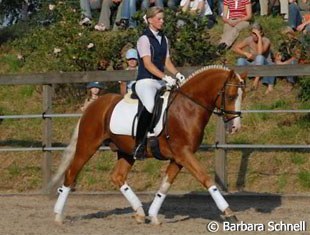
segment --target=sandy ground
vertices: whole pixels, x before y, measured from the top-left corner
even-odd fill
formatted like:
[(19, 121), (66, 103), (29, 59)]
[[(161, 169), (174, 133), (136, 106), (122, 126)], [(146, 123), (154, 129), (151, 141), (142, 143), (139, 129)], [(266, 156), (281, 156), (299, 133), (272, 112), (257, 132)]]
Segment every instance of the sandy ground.
[[(72, 193), (69, 198), (66, 209), (66, 217), (64, 225), (58, 225), (54, 223), (53, 207), (56, 199), (50, 199), (43, 195), (0, 195), (0, 234), (5, 235), (9, 234), (16, 235), (23, 234), (32, 235), (61, 234), (65, 235), (122, 234), (159, 234), (163, 235), (178, 234), (212, 234), (206, 227), (210, 222), (214, 221), (219, 224), (219, 231), (215, 234), (310, 234), (310, 195), (289, 196), (265, 195), (226, 195), (227, 200), (237, 215), (239, 220), (245, 223), (260, 223), (264, 224), (266, 230), (270, 221), (289, 223), (298, 223), (305, 220), (306, 231), (302, 231), (291, 233), (287, 231), (277, 232), (258, 231), (254, 232), (235, 232), (223, 231), (223, 222), (217, 209), (211, 198), (206, 194), (175, 194), (168, 196), (160, 212), (160, 218), (164, 224), (157, 226), (149, 224), (137, 224), (132, 217), (132, 211), (123, 197), (119, 193), (105, 194), (84, 194)], [(147, 210), (153, 197), (153, 193), (144, 193), (139, 195)]]

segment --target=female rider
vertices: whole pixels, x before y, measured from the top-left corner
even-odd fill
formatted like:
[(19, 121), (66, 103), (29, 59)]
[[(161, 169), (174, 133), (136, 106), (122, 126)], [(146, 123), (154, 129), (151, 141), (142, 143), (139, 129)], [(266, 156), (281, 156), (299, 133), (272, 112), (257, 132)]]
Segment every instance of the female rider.
[(170, 76), (164, 74), (165, 66), (169, 72), (173, 74), (180, 83), (185, 79), (184, 75), (177, 71), (170, 58), (169, 51), (168, 40), (162, 32), (164, 21), (164, 12), (162, 8), (154, 6), (148, 9), (146, 15), (148, 27), (143, 33), (141, 37), (138, 39), (137, 46), (139, 63), (137, 80), (135, 88), (137, 95), (144, 106), (138, 123), (136, 137), (136, 147), (134, 153), (134, 158), (142, 161), (145, 157), (146, 141), (147, 133), (149, 129), (152, 118), (155, 101), (156, 92), (162, 88), (164, 83), (169, 89), (176, 84), (176, 80)]

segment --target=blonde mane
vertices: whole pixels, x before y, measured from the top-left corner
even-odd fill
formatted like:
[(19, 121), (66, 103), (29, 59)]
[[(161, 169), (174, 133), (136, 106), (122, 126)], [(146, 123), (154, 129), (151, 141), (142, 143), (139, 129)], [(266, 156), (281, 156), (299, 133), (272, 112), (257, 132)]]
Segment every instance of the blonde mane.
[(202, 68), (195, 71), (187, 77), (181, 85), (182, 86), (194, 77), (199, 74), (208, 70), (213, 69), (222, 69), (226, 71), (230, 71), (231, 70), (227, 67), (223, 65), (207, 65), (209, 66), (202, 67)]

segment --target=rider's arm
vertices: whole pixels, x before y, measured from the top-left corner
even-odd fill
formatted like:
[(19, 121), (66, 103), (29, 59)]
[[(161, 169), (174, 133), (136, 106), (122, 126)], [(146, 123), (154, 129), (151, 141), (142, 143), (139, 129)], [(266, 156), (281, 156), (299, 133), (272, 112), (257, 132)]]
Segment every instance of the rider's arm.
[(146, 69), (151, 73), (157, 77), (162, 78), (166, 75), (158, 69), (153, 63), (151, 60), (151, 56), (147, 56), (149, 55), (142, 57), (143, 62)]
[(166, 56), (165, 65), (167, 69), (171, 74), (176, 75), (178, 72), (171, 60), (169, 55), (167, 58)]

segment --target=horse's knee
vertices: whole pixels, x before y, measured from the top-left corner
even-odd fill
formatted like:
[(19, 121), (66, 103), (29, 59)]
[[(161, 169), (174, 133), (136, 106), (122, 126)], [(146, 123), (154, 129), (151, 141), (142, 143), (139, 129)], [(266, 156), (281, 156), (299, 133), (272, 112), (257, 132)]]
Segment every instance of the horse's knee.
[(121, 175), (117, 173), (113, 173), (111, 176), (111, 181), (112, 179), (113, 184), (119, 187), (122, 187), (120, 186), (124, 185), (125, 181), (124, 183), (124, 177)]

